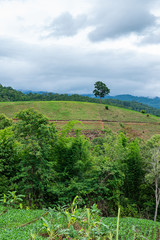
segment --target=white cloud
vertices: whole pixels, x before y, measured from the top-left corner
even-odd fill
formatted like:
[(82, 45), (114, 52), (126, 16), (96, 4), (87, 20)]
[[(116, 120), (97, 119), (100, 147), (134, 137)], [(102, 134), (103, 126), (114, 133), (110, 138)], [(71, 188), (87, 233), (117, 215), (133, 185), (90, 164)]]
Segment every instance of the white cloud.
[[(154, 5), (157, 1), (141, 0), (120, 0), (116, 1), (104, 0), (24, 0), (4, 0), (0, 2), (1, 13), (0, 18), (0, 74), (1, 84), (9, 85), (18, 89), (27, 89), (51, 91), (61, 93), (92, 93), (94, 82), (99, 80), (104, 81), (111, 90), (111, 95), (126, 93), (149, 96), (154, 96), (160, 94), (160, 85), (159, 80), (160, 70), (159, 63), (160, 59), (159, 54), (160, 48), (158, 39), (160, 35), (157, 10)], [(152, 84), (152, 91), (149, 90)]]

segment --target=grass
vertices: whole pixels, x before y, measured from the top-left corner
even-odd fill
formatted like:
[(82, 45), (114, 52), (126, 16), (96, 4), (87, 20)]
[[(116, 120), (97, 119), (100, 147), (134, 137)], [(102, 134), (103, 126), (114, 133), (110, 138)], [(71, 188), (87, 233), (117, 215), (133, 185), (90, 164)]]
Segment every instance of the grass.
[[(42, 215), (42, 210), (18, 210), (10, 208), (6, 213), (0, 216), (0, 239), (3, 240), (28, 240), (30, 237), (32, 229), (36, 227), (40, 227), (42, 225), (40, 221), (38, 223), (38, 221), (33, 224), (28, 225), (25, 227), (18, 227), (24, 223), (29, 222), (38, 217)], [(0, 207), (0, 213), (5, 209), (2, 207)], [(37, 239), (42, 239), (44, 240), (44, 238), (40, 237)]]
[[(121, 240), (132, 240), (137, 239), (160, 240), (160, 223), (149, 220), (132, 218), (119, 218), (119, 225), (116, 217), (114, 218), (103, 218), (99, 216), (99, 211), (94, 204), (92, 209), (85, 208), (83, 209), (79, 209), (75, 206), (68, 209), (61, 209), (57, 210), (53, 209), (49, 209), (47, 216), (43, 217), (36, 221), (22, 227), (22, 225), (42, 216), (45, 210), (21, 210), (9, 208), (9, 210), (4, 214), (0, 216), (0, 239), (3, 240), (31, 240), (60, 239), (81, 239), (85, 240), (94, 239), (105, 240), (103, 239), (112, 240), (118, 239)], [(0, 207), (0, 215), (4, 208)]]
[(99, 120), (120, 121), (118, 122), (125, 121), (149, 122), (155, 122), (160, 123), (160, 118), (155, 116), (150, 115), (149, 117), (145, 114), (130, 110), (112, 106), (109, 106), (109, 110), (105, 110), (105, 105), (101, 104), (82, 102), (59, 101), (31, 101), (27, 102), (0, 102), (0, 113), (4, 113), (8, 117), (13, 118), (16, 112), (24, 109), (33, 107), (35, 109), (39, 111), (50, 119), (59, 120)]
[(73, 119), (83, 120), (87, 119), (88, 120), (98, 120), (100, 119), (99, 112), (99, 108), (101, 108), (102, 107), (98, 104), (92, 104), (84, 102), (78, 103), (80, 102), (73, 102), (57, 101), (59, 102), (53, 101), (46, 101), (42, 102), (38, 101), (33, 101), (35, 102), (1, 102), (0, 105), (0, 112), (6, 114), (7, 117), (13, 118), (16, 112), (17, 112), (24, 109), (32, 107), (48, 117), (49, 119), (60, 120), (75, 120)]
[[(147, 114), (144, 114), (134, 111), (113, 106), (109, 106), (109, 110), (105, 110), (105, 105), (101, 104), (83, 102), (61, 101), (31, 101), (27, 102), (0, 102), (0, 113), (4, 113), (8, 118), (14, 118), (16, 112), (18, 112), (27, 108), (33, 108), (37, 110), (46, 116), (51, 120), (60, 120), (63, 122), (56, 122), (57, 128), (61, 128), (66, 122), (66, 120), (77, 120), (84, 121), (83, 124), (85, 125), (76, 125), (81, 129), (90, 129), (88, 130), (97, 129), (102, 129), (106, 127), (110, 128), (116, 132), (124, 129), (120, 126), (121, 122), (124, 126), (126, 131), (131, 135), (140, 137), (146, 139), (150, 138), (154, 134), (160, 133), (160, 118), (152, 115), (147, 116)], [(89, 122), (85, 122), (84, 120), (90, 120)]]

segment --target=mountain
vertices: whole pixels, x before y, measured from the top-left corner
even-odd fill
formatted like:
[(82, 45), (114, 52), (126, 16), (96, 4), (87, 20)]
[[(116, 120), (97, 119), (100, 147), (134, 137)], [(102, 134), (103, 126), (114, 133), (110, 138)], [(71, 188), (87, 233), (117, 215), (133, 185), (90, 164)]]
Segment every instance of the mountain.
[(142, 103), (152, 107), (160, 109), (160, 98), (158, 97), (153, 98), (145, 97), (141, 97), (129, 95), (117, 95), (113, 97), (107, 96), (106, 99), (109, 98), (115, 99), (123, 101), (132, 101)]
[[(127, 94), (122, 94), (124, 95), (109, 96), (109, 95), (104, 98), (107, 99), (116, 99), (122, 101), (127, 101), (132, 102), (130, 101), (137, 102), (138, 102), (152, 107), (160, 109), (160, 98), (158, 97), (153, 98), (145, 97), (140, 97)], [(87, 96), (93, 98), (94, 98), (96, 97), (92, 94), (82, 94), (82, 96)]]

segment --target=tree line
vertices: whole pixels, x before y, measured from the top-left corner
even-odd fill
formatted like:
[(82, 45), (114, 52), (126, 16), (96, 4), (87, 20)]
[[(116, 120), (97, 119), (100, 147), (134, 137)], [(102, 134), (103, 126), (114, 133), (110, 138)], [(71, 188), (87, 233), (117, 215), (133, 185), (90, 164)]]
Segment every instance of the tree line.
[[(25, 101), (79, 101), (84, 102), (99, 103), (99, 99), (93, 98), (86, 96), (75, 94), (70, 95), (66, 94), (61, 94), (48, 92), (36, 93), (28, 92), (30, 93), (25, 94), (20, 91), (14, 90), (13, 88), (9, 87), (3, 87), (0, 83), (0, 102), (4, 102)], [(115, 99), (103, 99), (101, 100), (102, 104), (105, 104), (120, 107), (129, 109), (134, 110), (140, 112), (144, 109), (146, 113), (155, 115), (156, 116), (160, 116), (160, 109), (157, 109), (147, 105), (133, 101), (129, 102), (130, 101), (123, 101)]]
[(82, 198), (82, 205), (92, 206), (95, 202), (105, 216), (117, 216), (117, 207), (121, 207), (121, 216), (129, 216), (151, 218), (157, 219), (158, 213), (160, 213), (158, 209), (160, 196), (160, 135), (156, 135), (146, 142), (139, 139), (130, 139), (122, 132), (114, 133), (109, 129), (105, 129), (105, 135), (91, 140), (80, 134), (80, 130), (76, 129), (75, 132), (76, 136), (72, 138), (69, 134), (74, 127), (75, 122), (70, 122), (63, 127), (59, 132), (53, 123), (50, 123), (46, 117), (40, 113), (32, 109), (27, 109), (16, 114), (16, 118), (20, 120), (13, 124), (12, 121), (2, 114), (0, 119), (0, 193), (2, 198), (9, 191), (17, 191), (17, 193), (25, 195), (24, 203), (24, 207), (36, 208), (59, 205), (70, 204), (76, 195)]

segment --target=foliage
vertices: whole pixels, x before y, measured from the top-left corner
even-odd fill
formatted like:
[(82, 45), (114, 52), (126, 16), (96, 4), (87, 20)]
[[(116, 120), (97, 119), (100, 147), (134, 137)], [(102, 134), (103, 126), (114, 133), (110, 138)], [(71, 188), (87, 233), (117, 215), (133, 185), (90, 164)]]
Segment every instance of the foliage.
[(54, 185), (51, 186), (51, 191), (54, 196), (54, 200), (59, 199), (63, 204), (71, 202), (72, 198), (82, 190), (85, 183), (86, 177), (87, 172), (91, 169), (91, 161), (89, 149), (90, 149), (89, 142), (84, 136), (80, 136), (78, 131), (76, 137), (69, 137), (68, 131), (70, 131), (75, 122), (69, 122), (61, 132), (56, 145), (54, 149), (54, 157), (55, 163), (54, 168), (55, 172), (54, 179)]
[(160, 201), (160, 135), (154, 135), (151, 139), (147, 141), (146, 147), (148, 147), (148, 155), (145, 157), (147, 158), (146, 165), (146, 173), (145, 177), (146, 181), (150, 184), (154, 191), (155, 201), (155, 206), (154, 221), (156, 221), (158, 212), (158, 209)]
[(0, 200), (1, 204), (2, 202), (4, 206), (12, 206), (14, 208), (18, 208), (18, 207), (22, 209), (23, 207), (23, 203), (22, 205), (23, 199), (26, 196), (24, 195), (19, 194), (17, 195), (16, 191), (8, 191), (8, 194), (6, 195), (7, 194), (3, 194), (3, 196)]
[(48, 183), (52, 178), (52, 172), (53, 172), (50, 168), (52, 164), (52, 149), (56, 142), (56, 132), (55, 127), (51, 124), (49, 124), (47, 118), (32, 109), (28, 109), (17, 113), (16, 117), (21, 120), (14, 126), (14, 132), (20, 144), (19, 147), (19, 154), (20, 158), (19, 165), (19, 171), (15, 178), (19, 183), (19, 188), (20, 192), (25, 194), (28, 200), (29, 205), (31, 206), (33, 202), (39, 204), (44, 201), (45, 193), (45, 189)]
[(14, 184), (13, 183), (13, 178), (18, 170), (18, 157), (17, 150), (18, 144), (16, 141), (15, 137), (11, 128), (5, 128), (4, 130), (0, 130), (0, 194), (5, 193), (8, 191), (6, 190), (11, 190)]
[(102, 239), (100, 240), (106, 239), (107, 236), (112, 234), (109, 230), (107, 225), (106, 225), (100, 221), (99, 211), (95, 203), (91, 208), (91, 209), (88, 208), (78, 209), (76, 204), (72, 204), (73, 206), (71, 210), (67, 208), (63, 209), (59, 212), (54, 209), (49, 208), (49, 213), (51, 217), (49, 222), (44, 218), (42, 218), (44, 224), (43, 224), (48, 234), (50, 240), (51, 239), (61, 239), (66, 237), (68, 239)]
[(104, 96), (110, 93), (110, 89), (102, 82), (101, 81), (97, 81), (94, 85), (95, 88), (93, 92), (96, 97), (98, 97), (96, 96), (100, 97), (100, 101), (101, 103), (101, 98), (102, 98), (106, 97)]
[(93, 152), (94, 156), (94, 171), (92, 177), (92, 181), (91, 185), (92, 187), (89, 196), (92, 200), (92, 201), (97, 203), (101, 208), (104, 215), (108, 215), (115, 214), (117, 208), (121, 203), (121, 197), (123, 190), (124, 181), (125, 177), (123, 163), (126, 157), (126, 153), (123, 144), (125, 145), (125, 141), (122, 138), (122, 134), (118, 136), (108, 132), (107, 138), (99, 138), (93, 140), (94, 146)]
[[(15, 124), (0, 131), (0, 193), (4, 196), (3, 200), (7, 202), (8, 194), (8, 190), (12, 193), (17, 192), (25, 195), (23, 207), (28, 206), (32, 208), (47, 206), (54, 207), (60, 205), (70, 204), (76, 195), (80, 195), (83, 199), (81, 206), (92, 206), (95, 202), (101, 210), (104, 216), (115, 216), (117, 213), (117, 208), (121, 206), (121, 216), (143, 216), (152, 217), (154, 213), (154, 192), (152, 189), (154, 186), (154, 181), (144, 181), (149, 178), (149, 173), (153, 173), (153, 169), (151, 165), (157, 157), (151, 150), (158, 149), (160, 142), (159, 134), (146, 143), (137, 139), (131, 140), (122, 132), (118, 134), (113, 132), (108, 129), (103, 132), (103, 137), (95, 138), (91, 141), (82, 135), (79, 129), (75, 129), (79, 123), (78, 121), (69, 122), (58, 132), (53, 124), (49, 123), (48, 119), (40, 113), (32, 109), (27, 109), (16, 114), (16, 118), (20, 119)], [(157, 216), (160, 210), (157, 207)], [(75, 136), (72, 136), (73, 128)]]
[[(0, 207), (0, 239), (15, 240), (23, 240), (34, 239), (38, 240), (47, 239), (52, 239), (49, 236), (51, 232), (55, 234), (55, 239), (71, 239), (97, 239), (101, 240), (106, 239), (116, 239), (116, 232), (118, 220), (117, 217), (107, 218), (101, 217), (100, 212), (95, 203), (91, 208), (78, 208), (76, 201), (71, 210), (71, 206), (59, 208), (50, 208), (46, 211), (47, 215), (40, 218), (40, 216), (44, 215), (44, 210), (19, 210), (10, 208), (5, 214), (1, 215), (4, 209), (5, 208)], [(119, 224), (118, 239), (131, 240), (143, 240), (141, 239), (155, 240), (159, 239), (160, 223), (144, 219), (130, 218), (119, 218)], [(37, 219), (37, 221), (33, 222), (31, 221)], [(20, 227), (24, 225), (25, 223), (25, 227)], [(32, 223), (33, 224), (26, 224), (26, 223)]]
[(3, 129), (12, 125), (12, 120), (8, 118), (3, 114), (0, 114), (0, 129)]
[(147, 112), (145, 110), (141, 110), (141, 113), (145, 114)]
[(138, 144), (138, 140), (133, 140), (128, 146), (128, 150), (127, 148), (128, 154), (125, 164), (126, 164), (125, 184), (125, 186), (126, 195), (129, 199), (133, 199), (137, 201), (139, 200), (140, 188), (140, 186), (142, 182), (143, 176), (142, 163), (141, 159), (139, 146)]
[(27, 100), (27, 96), (21, 92), (13, 89), (12, 87), (5, 87), (0, 84), (0, 101), (20, 101)]
[(148, 172), (145, 177), (146, 177), (146, 179), (149, 183), (154, 184), (155, 199), (156, 205), (155, 210), (154, 221), (156, 221), (158, 212), (158, 209), (160, 201), (160, 149), (158, 148), (153, 148), (151, 152), (152, 155), (151, 160), (152, 161), (148, 162)]

